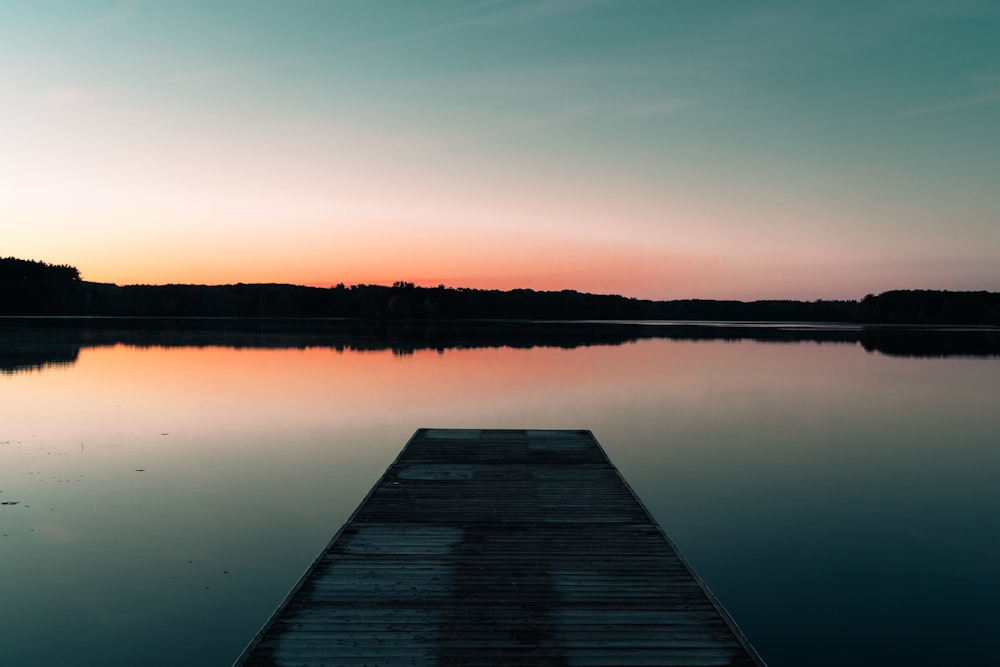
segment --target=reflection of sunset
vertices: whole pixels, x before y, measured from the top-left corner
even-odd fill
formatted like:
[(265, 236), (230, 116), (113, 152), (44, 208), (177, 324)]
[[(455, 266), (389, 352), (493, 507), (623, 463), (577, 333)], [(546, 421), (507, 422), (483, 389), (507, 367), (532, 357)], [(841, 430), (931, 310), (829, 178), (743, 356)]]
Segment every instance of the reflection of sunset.
[(855, 345), (805, 345), (755, 344), (750, 355), (745, 345), (714, 342), (646, 340), (617, 346), (563, 348), (459, 348), (403, 353), (312, 347), (304, 349), (239, 349), (227, 347), (132, 347), (120, 345), (82, 349), (77, 364), (19, 379), (20, 392), (4, 398), (4, 407), (18, 418), (6, 421), (9, 430), (19, 423), (26, 433), (44, 423), (49, 433), (63, 433), (67, 438), (106, 439), (108, 431), (137, 442), (156, 442), (168, 432), (171, 448), (230, 447), (237, 433), (250, 440), (281, 441), (288, 429), (326, 434), (323, 439), (337, 439), (335, 434), (352, 432), (363, 424), (378, 423), (399, 438), (421, 426), (488, 426), (580, 428), (615, 414), (615, 422), (652, 410), (668, 415), (701, 414), (718, 409), (754, 420), (767, 417), (753, 406), (790, 395), (822, 395), (834, 403), (849, 399), (860, 375), (874, 363), (886, 367), (892, 360), (858, 357)]
[[(22, 383), (25, 389), (5, 402), (10, 410), (19, 405), (22, 419), (43, 421), (52, 409), (71, 416), (61, 420), (67, 433), (85, 424), (128, 432), (151, 434), (196, 426), (200, 432), (237, 426), (250, 432), (281, 428), (282, 423), (327, 430), (348, 427), (360, 420), (383, 419), (413, 429), (420, 426), (451, 423), (465, 415), (470, 422), (481, 418), (492, 424), (511, 411), (536, 411), (536, 405), (566, 402), (565, 410), (538, 411), (538, 427), (588, 419), (587, 410), (634, 410), (652, 396), (675, 407), (700, 405), (708, 392), (751, 379), (760, 390), (833, 386), (852, 377), (853, 366), (831, 364), (829, 360), (851, 352), (850, 346), (826, 346), (810, 350), (801, 346), (759, 345), (753, 358), (740, 352), (740, 347), (723, 343), (646, 341), (626, 345), (561, 348), (487, 348), (424, 350), (403, 354), (310, 347), (306, 349), (237, 349), (225, 347), (84, 347), (76, 364), (59, 372), (45, 371)], [(843, 377), (808, 370), (813, 366), (838, 367)], [(175, 426), (180, 414), (189, 426)]]
[[(618, 346), (423, 349), (410, 353), (326, 348), (134, 347), (121, 344), (83, 348), (74, 364), (0, 376), (0, 497), (20, 504), (3, 509), (5, 544), (22, 548), (0, 583), (0, 594), (19, 608), (52, 609), (65, 601), (68, 582), (85, 614), (116, 612), (128, 621), (105, 623), (101, 637), (150, 631), (148, 607), (177, 610), (178, 619), (163, 626), (162, 646), (177, 647), (175, 628), (190, 622), (190, 608), (216, 603), (212, 617), (230, 629), (216, 650), (235, 652), (273, 608), (418, 427), (582, 428), (592, 430), (629, 483), (677, 538), (737, 563), (733, 579), (751, 581), (765, 551), (795, 554), (804, 580), (811, 581), (817, 558), (797, 555), (846, 538), (865, 544), (885, 526), (940, 515), (961, 517), (960, 525), (984, 526), (995, 511), (995, 485), (998, 377), (993, 360), (895, 358), (866, 352), (860, 345), (707, 340), (648, 339)], [(858, 576), (870, 571), (869, 550), (851, 547)], [(14, 620), (48, 633), (50, 613)], [(784, 599), (763, 605), (770, 613), (785, 613)], [(909, 538), (899, 541), (899, 554), (915, 553)], [(816, 516), (836, 529), (815, 532)], [(215, 641), (224, 630), (213, 625), (206, 632)], [(914, 581), (927, 577), (923, 559)], [(53, 590), (51, 601), (40, 598), (39, 591)], [(196, 331), (176, 340), (201, 340)], [(163, 664), (194, 664), (179, 657)], [(768, 597), (751, 594), (753, 605)]]

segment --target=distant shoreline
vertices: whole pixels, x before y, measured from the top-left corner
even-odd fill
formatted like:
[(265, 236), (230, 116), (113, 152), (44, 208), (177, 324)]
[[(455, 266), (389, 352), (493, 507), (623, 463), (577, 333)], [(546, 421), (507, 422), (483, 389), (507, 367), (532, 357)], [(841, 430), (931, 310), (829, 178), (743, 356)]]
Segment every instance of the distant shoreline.
[(572, 291), (492, 290), (444, 287), (420, 287), (404, 281), (386, 285), (338, 285), (328, 288), (278, 284), (190, 285), (119, 285), (84, 281), (75, 267), (11, 258), (0, 259), (0, 316), (151, 317), (247, 317), (363, 319), (386, 321), (421, 320), (472, 320), (770, 322), (933, 325), (1000, 325), (1000, 293), (921, 290), (900, 290), (865, 296), (863, 300), (769, 300), (747, 301), (692, 299), (661, 301)]

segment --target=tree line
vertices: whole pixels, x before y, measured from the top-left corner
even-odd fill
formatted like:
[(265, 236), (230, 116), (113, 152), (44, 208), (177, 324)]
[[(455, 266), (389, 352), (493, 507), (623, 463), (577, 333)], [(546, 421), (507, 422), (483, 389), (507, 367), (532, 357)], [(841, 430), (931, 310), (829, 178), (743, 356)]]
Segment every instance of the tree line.
[(985, 325), (1000, 326), (1000, 293), (981, 291), (960, 292), (929, 290), (895, 290), (876, 295), (869, 294), (860, 302), (857, 316), (859, 321), (886, 324), (906, 324), (921, 325), (926, 324)]
[(324, 288), (279, 284), (183, 285), (119, 285), (82, 281), (76, 267), (12, 258), (0, 259), (0, 315), (103, 316), (128, 317), (273, 317), (362, 318), (388, 320), (497, 319), (546, 320), (693, 320), (716, 321), (1000, 324), (1000, 294), (983, 292), (949, 292), (907, 291), (870, 295), (860, 302), (851, 300), (811, 301), (779, 300), (741, 301), (700, 299), (657, 301), (571, 291), (493, 290), (444, 287), (421, 287), (402, 280), (391, 285), (342, 285)]

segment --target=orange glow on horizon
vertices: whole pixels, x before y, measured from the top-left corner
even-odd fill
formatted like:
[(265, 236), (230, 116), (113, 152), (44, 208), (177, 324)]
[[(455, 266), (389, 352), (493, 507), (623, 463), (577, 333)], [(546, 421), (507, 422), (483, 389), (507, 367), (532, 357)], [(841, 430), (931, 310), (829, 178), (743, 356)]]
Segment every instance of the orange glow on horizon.
[[(949, 280), (913, 283), (910, 277), (926, 273), (926, 267), (893, 267), (884, 258), (854, 257), (845, 272), (841, 249), (813, 245), (804, 249), (791, 242), (781, 248), (781, 261), (773, 260), (761, 246), (744, 238), (719, 238), (707, 246), (681, 236), (654, 235), (644, 244), (608, 237), (584, 228), (576, 235), (556, 236), (541, 226), (536, 233), (510, 229), (499, 232), (474, 225), (420, 224), (405, 225), (364, 219), (345, 231), (343, 224), (308, 222), (309, 232), (271, 229), (266, 221), (251, 219), (219, 225), (205, 223), (203, 231), (173, 228), (166, 219), (151, 221), (152, 231), (122, 228), (120, 235), (98, 238), (86, 235), (50, 240), (51, 250), (17, 249), (19, 257), (78, 266), (84, 280), (125, 285), (272, 283), (318, 286), (369, 284), (390, 285), (398, 280), (428, 287), (554, 291), (565, 289), (646, 299), (859, 299), (865, 294), (900, 288), (949, 288)], [(151, 237), (139, 245), (142, 233)]]
[(713, 262), (639, 248), (611, 247), (601, 243), (570, 240), (538, 239), (528, 243), (510, 239), (487, 239), (447, 244), (409, 239), (399, 244), (380, 247), (374, 242), (330, 252), (328, 242), (306, 247), (301, 253), (278, 247), (273, 254), (243, 247), (237, 256), (222, 248), (204, 246), (187, 252), (175, 251), (142, 258), (97, 257), (95, 266), (78, 265), (85, 280), (126, 285), (276, 283), (328, 287), (341, 283), (390, 285), (398, 280), (428, 287), (440, 286), (482, 289), (532, 289), (541, 291), (570, 289), (584, 292), (653, 298), (663, 294), (691, 295), (705, 286), (717, 272)]

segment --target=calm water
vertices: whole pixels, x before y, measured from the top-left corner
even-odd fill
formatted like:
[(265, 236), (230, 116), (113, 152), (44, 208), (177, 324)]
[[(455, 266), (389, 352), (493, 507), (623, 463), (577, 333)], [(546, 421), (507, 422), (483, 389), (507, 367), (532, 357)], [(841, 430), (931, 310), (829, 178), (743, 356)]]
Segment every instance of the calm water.
[(771, 335), (642, 339), (618, 345), (532, 346), (526, 334), (513, 347), (460, 342), (386, 345), (368, 334), (353, 343), (284, 332), (232, 336), (209, 332), (160, 333), (35, 328), (0, 326), (0, 665), (229, 665), (418, 427), (589, 428), (631, 484), (772, 667), (799, 665), (995, 665), (1000, 609), (1000, 360), (992, 357), (904, 357), (871, 351), (840, 331), (798, 342), (766, 342)]

